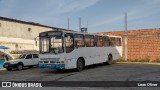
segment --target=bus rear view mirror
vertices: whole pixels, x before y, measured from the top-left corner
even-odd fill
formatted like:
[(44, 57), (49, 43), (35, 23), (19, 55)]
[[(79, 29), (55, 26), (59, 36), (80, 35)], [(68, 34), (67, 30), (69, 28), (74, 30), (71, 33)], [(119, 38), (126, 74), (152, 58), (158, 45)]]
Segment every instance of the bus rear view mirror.
[(35, 41), (36, 47), (37, 45), (37, 41)]
[(37, 38), (40, 36), (36, 36), (38, 37), (34, 38), (35, 42), (36, 47), (37, 45)]
[(37, 41), (35, 37), (34, 41), (35, 39), (35, 44), (37, 47)]

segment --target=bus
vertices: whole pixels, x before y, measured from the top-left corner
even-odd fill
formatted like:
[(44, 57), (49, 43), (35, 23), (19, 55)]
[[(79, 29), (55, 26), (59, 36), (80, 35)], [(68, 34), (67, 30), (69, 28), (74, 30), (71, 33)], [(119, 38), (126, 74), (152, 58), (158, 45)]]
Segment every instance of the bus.
[(81, 71), (85, 68), (83, 67), (94, 64), (102, 63), (109, 64), (109, 66), (112, 62), (112, 60), (115, 60), (121, 57), (122, 57), (122, 37), (118, 36), (104, 35), (94, 34), (79, 32), (73, 31), (59, 30), (55, 30), (53, 31), (49, 31), (43, 32), (39, 34), (39, 48), (40, 46), (39, 62), (38, 67), (41, 68), (50, 68), (58, 70), (69, 69), (76, 69), (77, 71)]

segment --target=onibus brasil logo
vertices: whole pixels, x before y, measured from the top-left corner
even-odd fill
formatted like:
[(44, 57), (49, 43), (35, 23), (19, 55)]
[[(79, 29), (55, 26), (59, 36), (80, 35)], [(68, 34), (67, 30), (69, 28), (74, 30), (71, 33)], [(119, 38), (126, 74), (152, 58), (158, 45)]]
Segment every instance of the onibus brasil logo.
[(40, 83), (34, 83), (24, 82), (26, 83), (20, 82), (2, 82), (2, 87), (42, 87), (42, 84)]

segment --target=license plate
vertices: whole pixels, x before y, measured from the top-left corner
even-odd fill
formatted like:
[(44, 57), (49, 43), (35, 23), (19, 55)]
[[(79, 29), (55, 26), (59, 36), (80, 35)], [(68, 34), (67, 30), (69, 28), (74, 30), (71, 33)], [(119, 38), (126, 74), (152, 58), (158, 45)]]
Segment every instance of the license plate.
[(6, 67), (8, 67), (8, 65), (3, 65)]
[(46, 66), (51, 67), (51, 65), (49, 64)]

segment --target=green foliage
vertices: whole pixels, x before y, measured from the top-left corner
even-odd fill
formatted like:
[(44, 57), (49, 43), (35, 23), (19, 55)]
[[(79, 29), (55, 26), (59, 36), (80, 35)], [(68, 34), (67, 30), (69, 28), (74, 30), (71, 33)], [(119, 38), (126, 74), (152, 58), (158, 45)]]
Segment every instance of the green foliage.
[(155, 60), (151, 60), (147, 58), (145, 59), (128, 59), (127, 61), (122, 58), (118, 59), (113, 61), (116, 62), (143, 62), (156, 63), (160, 63), (160, 59), (159, 58)]
[(126, 62), (123, 58), (119, 58), (121, 59), (114, 60), (114, 62)]

